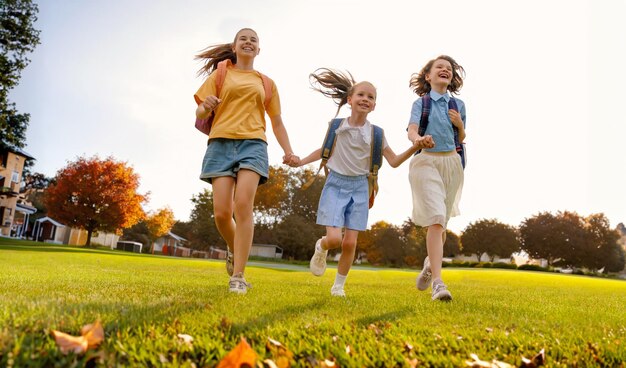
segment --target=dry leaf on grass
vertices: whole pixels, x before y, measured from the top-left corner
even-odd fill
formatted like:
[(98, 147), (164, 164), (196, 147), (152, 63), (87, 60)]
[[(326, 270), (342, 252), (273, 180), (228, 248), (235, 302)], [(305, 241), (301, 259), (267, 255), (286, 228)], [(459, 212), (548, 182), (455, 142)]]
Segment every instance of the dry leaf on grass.
[(262, 362), (270, 368), (278, 368), (278, 367), (274, 361), (270, 359), (266, 359)]
[(223, 358), (217, 366), (217, 368), (238, 368), (245, 364), (251, 366), (249, 367), (254, 367), (258, 356), (242, 336), (240, 343)]
[(404, 346), (404, 351), (408, 353), (409, 352), (413, 351), (414, 347), (413, 345), (408, 342), (405, 341)]
[(531, 359), (528, 359), (524, 357), (522, 357), (522, 363), (520, 367), (521, 368), (535, 368), (541, 366), (543, 366), (545, 362), (545, 351), (543, 348), (540, 352)]
[(466, 361), (466, 365), (473, 368), (514, 368), (514, 366), (507, 363), (494, 360), (490, 362), (481, 360), (476, 354), (469, 354), (473, 361)]
[(278, 341), (268, 337), (268, 341), (266, 344), (266, 351), (271, 353), (275, 361), (275, 365), (279, 368), (286, 368), (290, 367), (290, 363), (293, 358), (294, 354), (281, 343)]
[(100, 322), (96, 321), (95, 323), (86, 325), (81, 328), (81, 336), (74, 336), (55, 330), (51, 331), (56, 343), (63, 354), (67, 354), (72, 351), (76, 354), (81, 354), (90, 349), (96, 348), (104, 339), (104, 332)]
[(190, 347), (192, 347), (193, 339), (194, 341), (193, 337), (187, 334), (178, 334), (177, 337), (178, 337), (180, 342)]

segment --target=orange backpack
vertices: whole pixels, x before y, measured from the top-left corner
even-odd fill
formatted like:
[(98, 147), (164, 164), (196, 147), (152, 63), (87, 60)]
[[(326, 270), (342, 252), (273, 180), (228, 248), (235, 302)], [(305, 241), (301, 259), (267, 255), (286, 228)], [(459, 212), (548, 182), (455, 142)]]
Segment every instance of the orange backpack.
[[(229, 58), (218, 63), (216, 71), (215, 85), (216, 95), (218, 97), (220, 96), (221, 90), (224, 83), (228, 67), (233, 65)], [(266, 112), (272, 97), (272, 80), (264, 74), (257, 72), (260, 75), (264, 89), (265, 95), (264, 105)], [(198, 130), (207, 135), (209, 135), (213, 122), (215, 114), (212, 112), (207, 119), (196, 119), (195, 126)], [(198, 105), (203, 102), (196, 96), (194, 96)]]

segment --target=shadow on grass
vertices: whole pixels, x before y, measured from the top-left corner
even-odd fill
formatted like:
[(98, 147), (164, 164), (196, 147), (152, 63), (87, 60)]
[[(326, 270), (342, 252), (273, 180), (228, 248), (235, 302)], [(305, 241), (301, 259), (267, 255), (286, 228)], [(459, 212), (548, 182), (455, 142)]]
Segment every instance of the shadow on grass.
[(406, 316), (414, 312), (415, 309), (407, 307), (395, 311), (391, 311), (384, 313), (376, 315), (370, 315), (354, 320), (355, 324), (362, 327), (366, 327), (372, 324), (383, 322), (395, 322), (400, 320)]
[(275, 326), (280, 324), (281, 322), (291, 320), (294, 315), (302, 314), (308, 311), (319, 309), (320, 307), (318, 302), (315, 301), (304, 305), (285, 305), (283, 308), (270, 310), (265, 313), (260, 314), (243, 322), (237, 323), (233, 323), (231, 327), (231, 333), (238, 334), (244, 334), (258, 332), (266, 328), (267, 325), (271, 325)]
[(3, 250), (26, 251), (31, 252), (54, 253), (79, 253), (100, 254), (120, 256), (127, 256), (142, 257), (149, 256), (149, 254), (142, 254), (117, 250), (94, 248), (88, 248), (76, 246), (64, 245), (52, 245), (44, 243), (33, 245), (29, 244), (21, 245), (16, 245), (0, 244), (0, 251)]

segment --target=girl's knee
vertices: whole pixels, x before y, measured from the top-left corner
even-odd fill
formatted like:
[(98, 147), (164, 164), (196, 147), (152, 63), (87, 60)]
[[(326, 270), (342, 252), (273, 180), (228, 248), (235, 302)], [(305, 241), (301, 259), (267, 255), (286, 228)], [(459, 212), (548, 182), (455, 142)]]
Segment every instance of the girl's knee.
[(223, 223), (232, 221), (233, 216), (232, 212), (222, 210), (220, 211), (214, 211), (215, 222), (218, 223)]
[(356, 240), (346, 240), (345, 237), (342, 243), (342, 250), (345, 251), (354, 251), (356, 248), (357, 244)]

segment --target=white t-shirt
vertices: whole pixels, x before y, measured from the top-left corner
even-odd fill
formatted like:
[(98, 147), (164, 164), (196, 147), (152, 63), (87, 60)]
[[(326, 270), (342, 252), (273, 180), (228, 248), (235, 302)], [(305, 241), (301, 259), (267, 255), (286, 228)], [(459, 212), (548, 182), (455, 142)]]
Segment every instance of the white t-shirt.
[[(371, 143), (372, 127), (370, 123), (367, 119), (363, 126), (350, 126), (348, 122), (348, 118), (344, 118), (336, 132), (336, 140), (334, 149), (326, 165), (329, 169), (342, 175), (351, 176), (368, 175), (370, 168)], [(383, 134), (383, 151), (388, 145), (386, 139)]]

